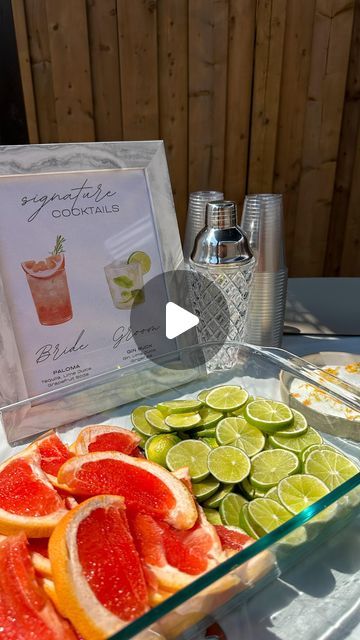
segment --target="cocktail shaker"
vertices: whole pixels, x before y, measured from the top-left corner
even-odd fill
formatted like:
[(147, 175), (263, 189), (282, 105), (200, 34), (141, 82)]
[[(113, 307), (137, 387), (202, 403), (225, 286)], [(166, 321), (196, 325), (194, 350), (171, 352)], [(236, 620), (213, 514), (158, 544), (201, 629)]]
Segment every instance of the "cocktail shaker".
[(206, 206), (209, 201), (219, 200), (223, 200), (223, 193), (219, 191), (211, 190), (205, 191), (198, 191), (190, 193), (189, 198), (187, 218), (183, 251), (185, 263), (187, 263), (193, 248), (195, 239), (197, 235), (205, 226)]
[[(196, 237), (194, 247), (189, 260), (189, 266), (193, 273), (198, 273), (205, 278), (201, 278), (197, 288), (197, 278), (192, 278), (194, 314), (201, 313), (203, 318), (207, 314), (206, 322), (202, 322), (202, 330), (204, 335), (198, 336), (203, 344), (210, 341), (242, 340), (248, 308), (249, 292), (255, 266), (255, 260), (245, 235), (237, 224), (237, 213), (236, 204), (231, 201), (220, 200), (209, 202), (206, 207), (206, 225)], [(218, 306), (213, 299), (208, 309), (203, 307), (207, 292), (203, 290), (205, 280), (214, 284), (221, 293)], [(224, 297), (228, 308), (224, 309)]]

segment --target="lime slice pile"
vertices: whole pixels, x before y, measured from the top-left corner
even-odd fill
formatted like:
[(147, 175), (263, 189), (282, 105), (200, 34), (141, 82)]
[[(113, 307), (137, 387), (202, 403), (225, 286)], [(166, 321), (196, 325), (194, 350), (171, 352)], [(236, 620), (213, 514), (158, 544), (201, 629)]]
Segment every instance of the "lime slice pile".
[[(286, 404), (268, 398), (250, 397), (244, 388), (234, 385), (224, 385), (201, 391), (196, 398), (162, 401), (155, 406), (141, 405), (134, 410), (131, 417), (133, 427), (142, 439), (140, 445), (148, 459), (173, 471), (186, 467), (192, 480), (193, 495), (203, 507), (209, 522), (241, 528), (254, 538), (264, 535), (312, 504), (358, 472), (357, 466), (336, 448), (324, 442), (319, 433), (307, 424), (306, 418), (298, 411), (290, 409)], [(287, 537), (287, 544), (302, 544), (307, 538), (305, 527), (300, 527)], [(331, 505), (311, 520), (319, 522), (332, 518), (337, 510), (336, 505)]]

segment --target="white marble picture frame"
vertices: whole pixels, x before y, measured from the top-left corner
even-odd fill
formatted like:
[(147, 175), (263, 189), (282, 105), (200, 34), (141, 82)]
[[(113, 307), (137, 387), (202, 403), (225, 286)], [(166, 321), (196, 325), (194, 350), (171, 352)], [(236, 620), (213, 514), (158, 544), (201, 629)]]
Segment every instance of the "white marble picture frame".
[[(145, 173), (151, 200), (160, 254), (164, 271), (171, 271), (180, 267), (183, 261), (183, 257), (167, 164), (163, 141), (136, 141), (132, 142), (107, 142), (6, 146), (0, 147), (0, 196), (2, 177), (84, 171), (98, 171), (120, 169), (143, 169)], [(21, 358), (12, 327), (12, 321), (5, 295), (0, 272), (0, 405), (3, 409), (7, 406), (27, 399), (28, 395), (21, 365)], [(23, 405), (21, 411), (14, 411), (10, 417), (11, 412), (4, 410), (2, 414), (2, 420), (9, 442), (17, 442), (44, 430), (44, 423), (37, 425), (31, 417), (39, 412), (33, 410), (33, 406), (40, 403), (30, 401)], [(96, 406), (86, 403), (89, 414), (115, 404), (105, 396), (102, 408), (101, 399), (96, 393)], [(57, 416), (52, 405), (51, 421), (48, 426), (57, 426), (63, 423), (64, 415)], [(68, 405), (65, 418), (69, 421), (79, 417), (79, 409), (72, 415)], [(117, 398), (117, 402), (121, 405), (121, 399)]]

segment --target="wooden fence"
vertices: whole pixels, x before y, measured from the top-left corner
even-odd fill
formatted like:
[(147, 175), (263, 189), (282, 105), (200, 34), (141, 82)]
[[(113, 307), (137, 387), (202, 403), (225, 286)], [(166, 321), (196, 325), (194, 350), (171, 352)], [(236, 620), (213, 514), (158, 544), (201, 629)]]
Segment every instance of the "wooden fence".
[(12, 0), (30, 142), (142, 139), (164, 138), (180, 229), (184, 231), (188, 192), (204, 188), (224, 189), (226, 197), (241, 203), (246, 192), (282, 192), (285, 196), (285, 214), (287, 261), (293, 276), (360, 275), (360, 0)]

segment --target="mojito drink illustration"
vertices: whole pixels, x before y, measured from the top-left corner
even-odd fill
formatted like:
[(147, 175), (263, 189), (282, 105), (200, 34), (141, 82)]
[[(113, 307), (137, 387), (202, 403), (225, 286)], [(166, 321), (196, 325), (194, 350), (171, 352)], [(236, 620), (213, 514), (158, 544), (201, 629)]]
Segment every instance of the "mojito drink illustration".
[(71, 319), (73, 315), (65, 268), (65, 257), (63, 253), (59, 253), (47, 257), (37, 261), (33, 260), (27, 260), (21, 264), (26, 276), (37, 313), (40, 324), (45, 325), (56, 325), (64, 323)]
[(130, 309), (133, 304), (138, 304), (144, 302), (143, 285), (143, 272), (140, 263), (136, 262), (129, 264), (115, 260), (110, 264), (105, 266), (104, 269), (108, 285), (114, 306), (119, 309)]

